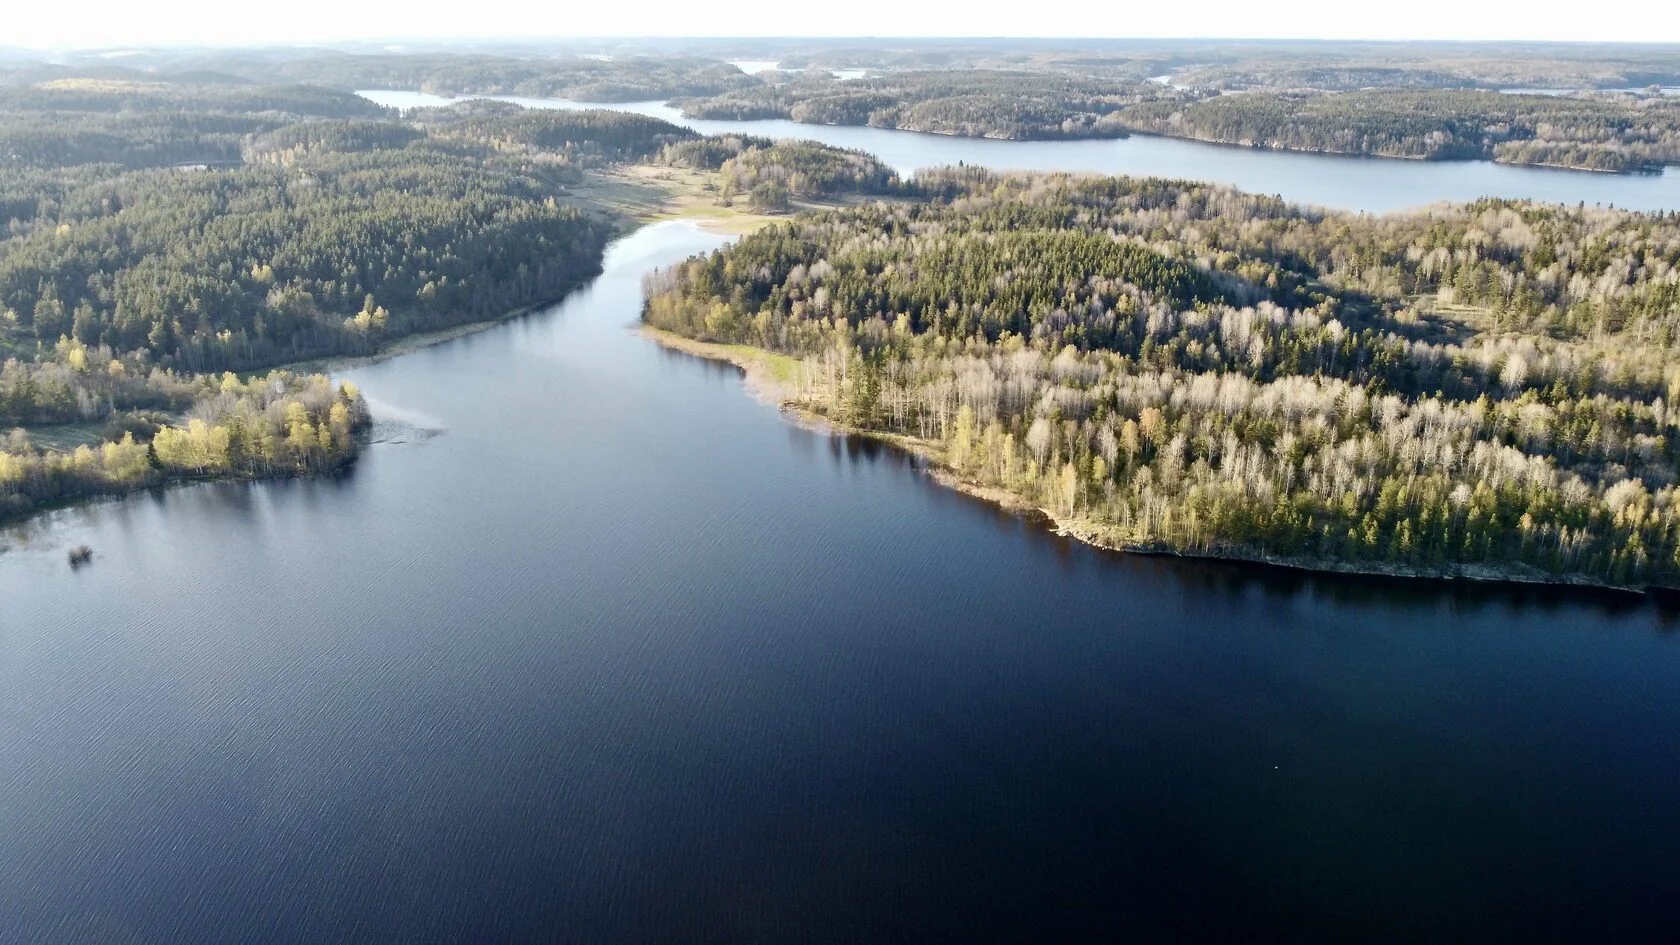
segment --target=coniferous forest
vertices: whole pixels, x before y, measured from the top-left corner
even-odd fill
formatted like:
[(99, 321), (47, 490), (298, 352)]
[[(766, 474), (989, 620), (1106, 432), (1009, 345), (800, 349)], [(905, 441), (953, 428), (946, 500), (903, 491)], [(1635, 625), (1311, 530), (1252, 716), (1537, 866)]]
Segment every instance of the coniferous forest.
[(771, 227), (653, 278), (644, 319), (690, 338), (752, 345), (801, 359), (792, 401), (845, 427), (904, 438), (974, 486), (1004, 491), (1045, 509), (1075, 533), (1103, 544), (1406, 574), (1471, 574), (1633, 585), (1680, 583), (1680, 509), (1672, 402), (1680, 391), (1680, 216), (1485, 201), (1463, 207), (1380, 217), (1319, 213), (1209, 185), (1159, 180), (1019, 176), (956, 169), (917, 178), (929, 200), (831, 211)]

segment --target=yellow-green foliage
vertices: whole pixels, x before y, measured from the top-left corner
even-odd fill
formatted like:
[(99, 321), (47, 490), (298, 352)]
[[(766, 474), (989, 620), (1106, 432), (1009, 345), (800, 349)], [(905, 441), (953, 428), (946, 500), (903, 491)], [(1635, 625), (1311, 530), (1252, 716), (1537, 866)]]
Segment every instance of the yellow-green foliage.
[(283, 371), (245, 381), (225, 373), (217, 383), (205, 379), (202, 394), (193, 404), (183, 422), (157, 428), (149, 443), (137, 441), (132, 431), (96, 448), (84, 445), (70, 452), (36, 450), (21, 429), (0, 440), (0, 518), (25, 513), (40, 505), (87, 495), (126, 491), (174, 479), (214, 476), (254, 477), (318, 472), (340, 466), (356, 456), (355, 432), (367, 423), (366, 405), (354, 384), (336, 385), (324, 375), (297, 376)]
[(1680, 221), (1675, 216), (1491, 201), (1382, 217), (1327, 215), (1205, 185), (1152, 180), (993, 175), (961, 168), (918, 175), (917, 185), (943, 197), (919, 203), (879, 204), (795, 218), (647, 279), (647, 323), (714, 344), (744, 344), (804, 359), (791, 399), (846, 426), (925, 442), (964, 478), (1012, 494), (1119, 542), (1194, 552), (1439, 573), (1475, 568), (1610, 583), (1680, 585), (1680, 357)]

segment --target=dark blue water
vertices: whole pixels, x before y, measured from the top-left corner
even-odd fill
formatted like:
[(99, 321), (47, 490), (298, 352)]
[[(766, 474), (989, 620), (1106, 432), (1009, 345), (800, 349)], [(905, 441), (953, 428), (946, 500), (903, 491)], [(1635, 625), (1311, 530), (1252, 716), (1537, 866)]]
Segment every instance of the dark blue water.
[[(717, 237), (668, 223), (617, 243), (596, 286), (560, 306), (475, 336), (350, 373), (379, 401), (380, 441), (343, 480), (191, 487), (60, 513), (13, 534), (0, 561), (0, 942), (829, 942), (1217, 940), (1672, 940), (1680, 902), (1680, 644), (1671, 617), (1637, 598), (1343, 579), (1100, 554), (932, 484), (900, 455), (798, 429), (745, 394), (734, 370), (664, 352), (630, 332), (645, 269), (717, 244)], [(93, 566), (71, 572), (63, 549), (85, 542), (98, 551)]]
[[(659, 102), (600, 104), (511, 96), (497, 98), (532, 108), (604, 108), (631, 111), (685, 125), (706, 134), (739, 132), (775, 138), (801, 138), (870, 152), (904, 175), (928, 167), (962, 163), (1001, 170), (1063, 171), (1194, 179), (1230, 185), (1251, 193), (1279, 195), (1291, 201), (1335, 209), (1381, 213), (1488, 197), (1606, 206), (1643, 211), (1680, 210), (1680, 168), (1668, 168), (1661, 174), (1611, 174), (1506, 165), (1487, 161), (1432, 162), (1259, 150), (1145, 135), (1119, 140), (1013, 141), (933, 135), (865, 127), (804, 124), (785, 120), (723, 121), (684, 119), (678, 110)], [(380, 104), (401, 108), (449, 104), (453, 100), (419, 92), (384, 90), (359, 93)]]

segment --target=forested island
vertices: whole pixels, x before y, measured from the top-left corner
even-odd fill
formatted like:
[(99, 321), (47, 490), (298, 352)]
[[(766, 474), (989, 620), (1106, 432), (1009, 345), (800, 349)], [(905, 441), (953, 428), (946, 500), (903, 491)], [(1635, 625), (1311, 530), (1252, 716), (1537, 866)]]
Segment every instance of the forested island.
[(755, 211), (787, 212), (793, 200), (828, 200), (845, 197), (894, 195), (909, 192), (910, 185), (878, 159), (862, 151), (840, 149), (808, 141), (775, 141), (747, 136), (725, 135), (696, 139), (665, 146), (656, 159), (662, 164), (717, 172), (714, 186), (719, 204), (728, 205), (742, 196)]
[(1462, 207), (1380, 217), (1320, 213), (1213, 186), (1169, 180), (997, 175), (956, 169), (919, 176), (924, 199), (811, 214), (763, 230), (651, 280), (646, 323), (688, 339), (748, 346), (798, 361), (783, 372), (789, 402), (842, 428), (889, 438), (926, 456), (961, 486), (1007, 501), (1042, 507), (1068, 531), (1103, 546), (1271, 561), (1310, 568), (1643, 586), (1680, 584), (1680, 511), (1672, 403), (1680, 388), (1673, 352), (1680, 335), (1680, 216), (1485, 201)]

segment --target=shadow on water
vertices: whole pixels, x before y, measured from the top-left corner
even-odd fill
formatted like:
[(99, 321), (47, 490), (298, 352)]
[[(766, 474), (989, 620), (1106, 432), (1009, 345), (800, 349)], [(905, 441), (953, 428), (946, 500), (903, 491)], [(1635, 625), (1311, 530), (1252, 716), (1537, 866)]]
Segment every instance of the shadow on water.
[(684, 364), (689, 365), (697, 365), (700, 371), (710, 379), (727, 379), (744, 381), (746, 376), (745, 370), (730, 362), (704, 357), (650, 341), (658, 352), (660, 360), (666, 365)]
[[(1037, 511), (1014, 512), (986, 499), (945, 487), (928, 475), (924, 459), (876, 438), (857, 434), (814, 430), (790, 421), (789, 439), (801, 453), (809, 454), (820, 438), (833, 461), (850, 465), (885, 466), (914, 476), (926, 489), (984, 515), (1001, 530), (1022, 536), (1051, 551), (1060, 568), (1071, 570), (1088, 560), (1151, 584), (1172, 586), (1187, 594), (1237, 601), (1254, 596), (1281, 603), (1305, 598), (1340, 607), (1379, 607), (1406, 612), (1439, 612), (1443, 607), (1454, 616), (1483, 614), (1501, 608), (1511, 619), (1584, 608), (1607, 619), (1645, 612), (1665, 631), (1680, 627), (1680, 591), (1657, 589), (1644, 593), (1590, 586), (1318, 572), (1279, 564), (1116, 551), (1091, 546), (1056, 531), (1050, 519)], [(740, 381), (746, 372), (736, 365), (656, 345), (663, 361), (695, 365), (712, 378)]]
[(336, 470), (310, 477), (289, 477), (261, 480), (233, 480), (165, 483), (122, 495), (88, 498), (70, 506), (38, 514), (19, 522), (0, 525), (0, 554), (19, 549), (51, 550), (70, 541), (71, 533), (108, 526), (125, 535), (146, 525), (135, 518), (137, 512), (148, 510), (158, 515), (169, 515), (172, 507), (188, 502), (248, 529), (260, 525), (260, 498), (265, 497), (279, 503), (300, 502), (305, 509), (318, 510), (324, 498), (354, 486), (358, 464), (353, 463)]
[(1604, 617), (1621, 617), (1648, 611), (1665, 631), (1680, 626), (1680, 592), (1657, 589), (1647, 593), (1591, 586), (1320, 572), (1272, 563), (1118, 551), (1096, 547), (1059, 533), (1050, 518), (1037, 510), (1012, 511), (986, 499), (946, 487), (928, 475), (925, 461), (888, 443), (862, 435), (806, 433), (827, 438), (829, 455), (837, 462), (886, 466), (915, 476), (925, 488), (987, 517), (1002, 531), (1026, 535), (1035, 544), (1048, 549), (1065, 571), (1090, 561), (1150, 584), (1174, 586), (1186, 594), (1238, 602), (1253, 597), (1279, 602), (1308, 599), (1339, 607), (1373, 607), (1410, 612), (1435, 612), (1444, 607), (1455, 616), (1502, 610), (1510, 617), (1541, 616), (1583, 608)]

